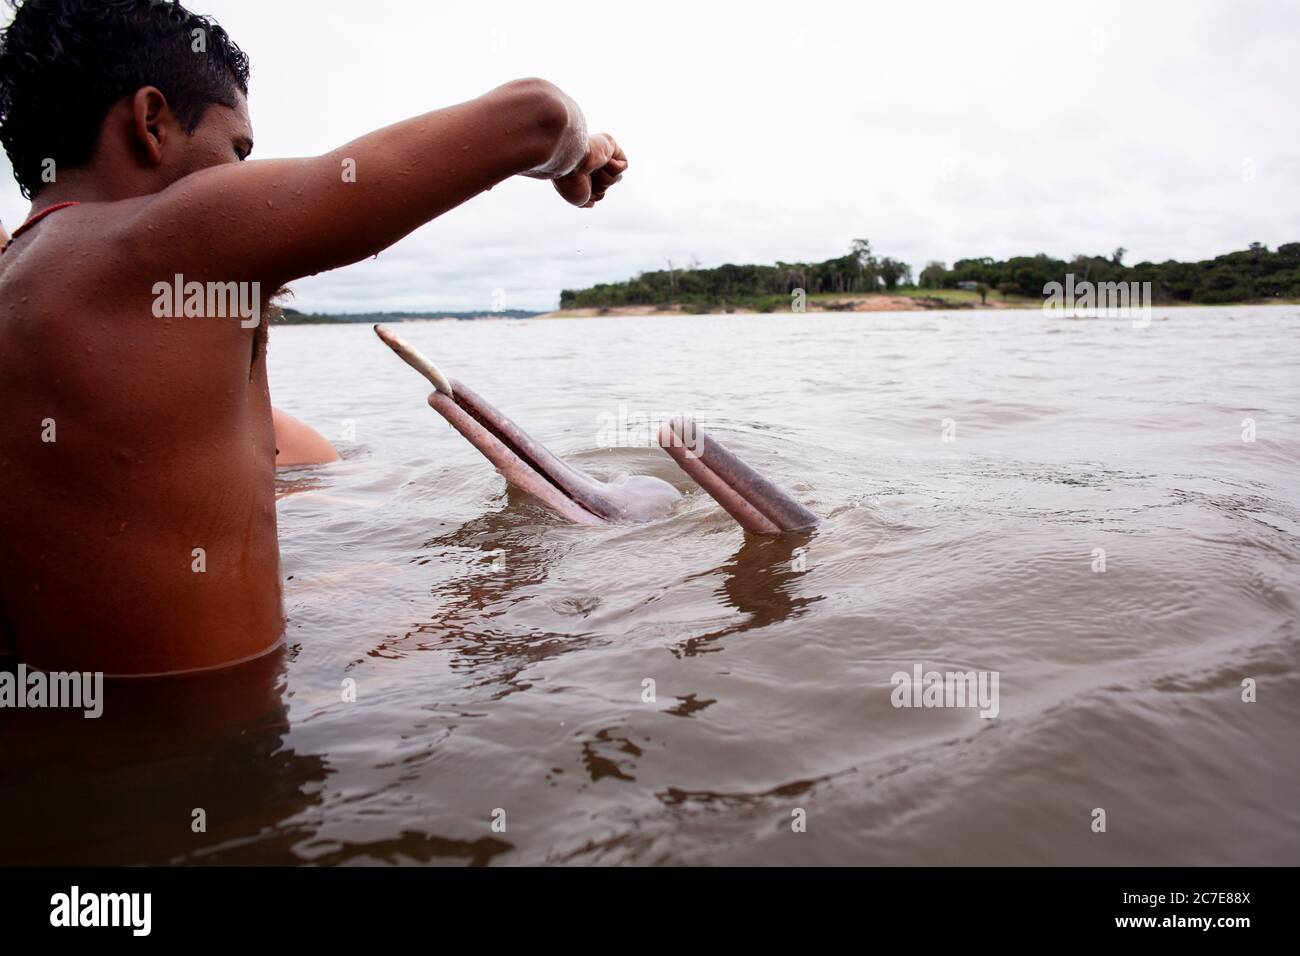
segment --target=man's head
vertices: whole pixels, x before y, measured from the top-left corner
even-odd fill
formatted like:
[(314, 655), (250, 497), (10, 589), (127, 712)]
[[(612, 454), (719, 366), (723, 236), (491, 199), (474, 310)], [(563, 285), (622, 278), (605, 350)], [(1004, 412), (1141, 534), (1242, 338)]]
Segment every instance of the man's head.
[(0, 137), (24, 196), (33, 197), (49, 182), (49, 174), (102, 161), (116, 165), (115, 175), (144, 175), (149, 188), (159, 189), (197, 169), (245, 158), (252, 145), (246, 102), (249, 72), (248, 59), (220, 26), (183, 8), (176, 0), (26, 0), (17, 7), (12, 23), (0, 35)]

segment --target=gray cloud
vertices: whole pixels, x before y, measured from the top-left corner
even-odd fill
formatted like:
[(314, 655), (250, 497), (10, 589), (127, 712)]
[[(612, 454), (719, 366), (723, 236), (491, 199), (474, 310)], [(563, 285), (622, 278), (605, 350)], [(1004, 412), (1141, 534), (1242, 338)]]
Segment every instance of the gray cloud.
[[(254, 59), (252, 107), (260, 156), (311, 155), (387, 123), (467, 98), (515, 76), (542, 75), (562, 85), (583, 104), (593, 127), (615, 133), (633, 161), (627, 178), (596, 211), (570, 210), (542, 182), (513, 181), (429, 224), (374, 260), (296, 283), (297, 306), (308, 310), (481, 308), (502, 288), (511, 307), (551, 308), (561, 291), (698, 259), (704, 264), (826, 258), (843, 252), (852, 237), (870, 237), (877, 251), (913, 262), (981, 255), (1102, 252), (1125, 245), (1130, 260), (1207, 257), (1259, 240), (1271, 245), (1300, 238), (1300, 159), (1287, 100), (1300, 79), (1300, 6), (1285, 0), (967, 4), (748, 3), (741, 7), (682, 2), (621, 4), (578, 22), (539, 4), (424, 3), (420, 0), (372, 0), (362, 8), (336, 0), (307, 4), (214, 0), (196, 5), (218, 17)], [(0, 215), (11, 225), (27, 213), (9, 180), (0, 191)]]

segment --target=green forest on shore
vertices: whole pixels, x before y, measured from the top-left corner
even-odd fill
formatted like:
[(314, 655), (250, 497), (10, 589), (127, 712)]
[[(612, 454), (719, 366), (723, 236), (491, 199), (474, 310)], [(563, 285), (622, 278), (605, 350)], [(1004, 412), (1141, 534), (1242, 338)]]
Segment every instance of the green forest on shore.
[(725, 308), (747, 308), (762, 312), (789, 309), (792, 292), (802, 288), (808, 296), (898, 294), (924, 298), (927, 289), (938, 304), (955, 303), (944, 291), (957, 290), (973, 293), (966, 305), (982, 303), (991, 295), (1003, 301), (1041, 302), (1048, 282), (1063, 282), (1069, 273), (1079, 282), (1150, 282), (1153, 301), (1163, 304), (1215, 304), (1300, 299), (1300, 242), (1283, 244), (1273, 252), (1260, 243), (1203, 261), (1124, 264), (1125, 249), (1119, 248), (1109, 256), (1077, 255), (1067, 261), (1042, 254), (999, 260), (987, 257), (956, 260), (950, 269), (944, 262), (930, 261), (913, 281), (911, 266), (896, 259), (874, 255), (868, 240), (857, 239), (846, 255), (816, 263), (778, 262), (773, 265), (724, 265), (714, 268), (668, 269), (642, 273), (630, 280), (561, 292), (560, 309), (609, 308), (626, 306), (681, 307), (690, 312), (710, 312)]
[[(1259, 243), (1203, 261), (1125, 264), (1123, 247), (1108, 256), (1078, 255), (1066, 260), (1041, 254), (998, 260), (989, 257), (958, 260), (951, 266), (931, 260), (914, 280), (911, 267), (900, 260), (874, 254), (868, 240), (854, 240), (848, 254), (816, 263), (778, 262), (774, 265), (724, 265), (713, 268), (673, 268), (643, 273), (629, 280), (561, 292), (560, 310), (640, 307), (649, 312), (675, 309), (700, 314), (740, 309), (762, 312), (789, 311), (793, 291), (800, 289), (822, 309), (847, 308), (853, 298), (880, 295), (908, 297), (924, 308), (974, 308), (983, 304), (1041, 306), (1045, 286), (1073, 274), (1077, 283), (1149, 282), (1154, 304), (1215, 304), (1300, 301), (1300, 242), (1282, 244), (1274, 251)], [(276, 324), (377, 323), (438, 319), (520, 319), (542, 314), (527, 310), (429, 311), (324, 314), (285, 308)]]

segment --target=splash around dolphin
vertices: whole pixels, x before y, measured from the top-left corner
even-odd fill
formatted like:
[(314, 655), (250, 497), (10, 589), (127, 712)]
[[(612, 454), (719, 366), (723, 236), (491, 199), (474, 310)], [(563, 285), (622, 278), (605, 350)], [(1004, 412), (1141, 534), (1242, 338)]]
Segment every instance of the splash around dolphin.
[[(669, 514), (681, 495), (671, 484), (651, 476), (633, 475), (611, 482), (602, 482), (563, 462), (470, 387), (447, 378), (424, 355), (389, 330), (375, 324), (374, 331), (392, 350), (434, 386), (427, 403), (501, 471), (508, 483), (532, 495), (557, 514), (577, 524), (640, 523)], [(677, 418), (660, 428), (658, 442), (680, 468), (718, 502), (747, 531), (768, 536), (809, 529), (818, 523), (818, 517), (711, 438), (690, 418)]]

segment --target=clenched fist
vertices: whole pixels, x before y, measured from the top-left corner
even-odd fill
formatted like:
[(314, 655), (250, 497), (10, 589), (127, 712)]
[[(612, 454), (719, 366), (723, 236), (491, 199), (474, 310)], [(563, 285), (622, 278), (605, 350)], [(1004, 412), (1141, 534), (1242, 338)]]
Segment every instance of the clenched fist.
[(575, 206), (590, 208), (604, 197), (607, 190), (621, 179), (629, 164), (624, 153), (612, 136), (604, 133), (589, 136), (585, 156), (570, 173), (554, 180), (555, 188), (564, 199)]

